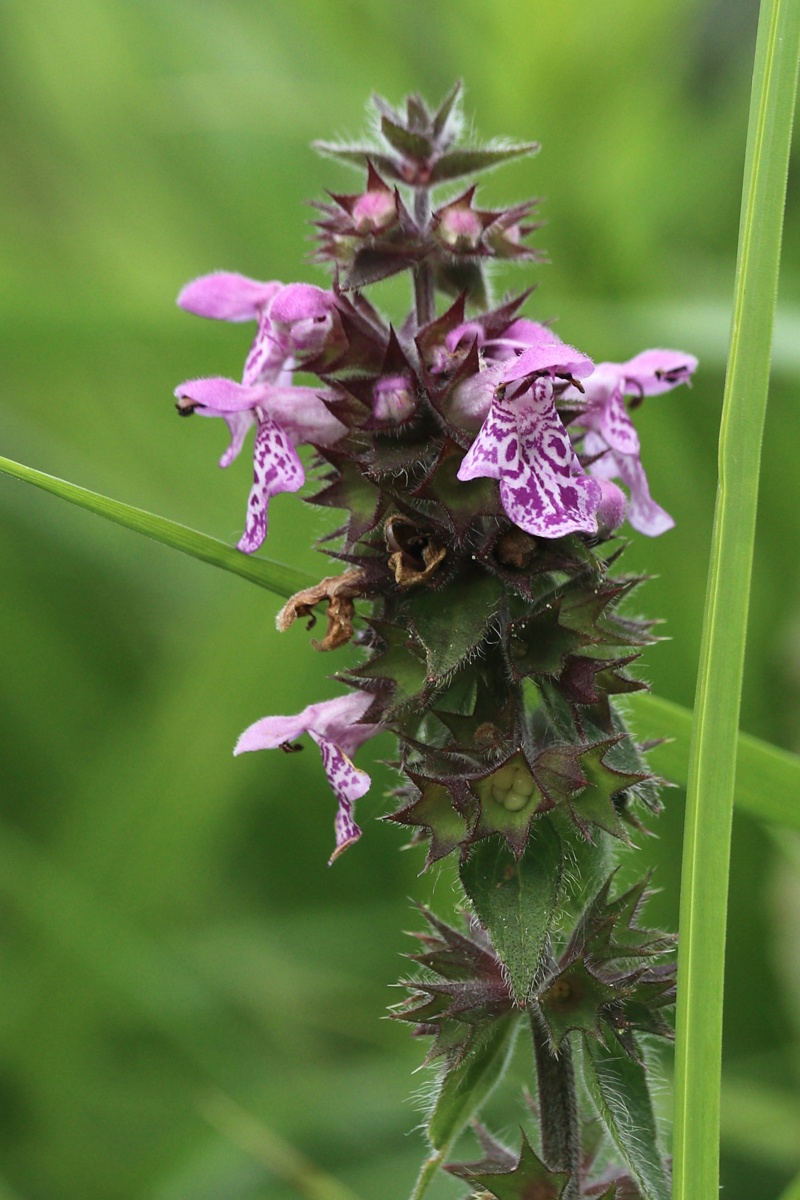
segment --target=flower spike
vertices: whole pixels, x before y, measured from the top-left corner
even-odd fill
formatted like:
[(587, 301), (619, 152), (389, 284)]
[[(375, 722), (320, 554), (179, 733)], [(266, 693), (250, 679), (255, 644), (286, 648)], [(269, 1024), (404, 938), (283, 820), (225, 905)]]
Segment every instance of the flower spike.
[[(311, 628), (323, 603), (328, 627), (315, 649), (354, 655), (339, 677), (353, 690), (289, 716), (266, 716), (243, 731), (233, 753), (284, 748), (307, 734), (315, 742), (336, 801), (334, 859), (362, 836), (353, 808), (370, 787), (370, 776), (351, 761), (362, 744), (385, 728), (398, 738), (396, 809), (384, 817), (427, 848), (423, 871), (450, 855), (467, 927), (454, 928), (427, 911), (408, 1000), (393, 1014), (434, 1043), (426, 1059), (438, 1072), (426, 1125), (433, 1152), (420, 1177), (420, 1195), (471, 1116), (484, 1158), (446, 1167), (477, 1194), (502, 1200), (631, 1200), (670, 1194), (645, 1080), (642, 1040), (667, 1035), (674, 988), (670, 937), (638, 924), (647, 881), (612, 898), (615, 856), (646, 830), (641, 817), (660, 811), (659, 786), (626, 724), (623, 696), (646, 687), (631, 664), (654, 639), (651, 623), (627, 607), (641, 577), (616, 574), (622, 544), (609, 545), (623, 521), (652, 536), (673, 523), (650, 495), (631, 413), (642, 400), (689, 382), (698, 363), (679, 351), (649, 349), (623, 363), (595, 362), (525, 309), (531, 286), (489, 306), (488, 262), (536, 263), (540, 254), (524, 245), (537, 201), (526, 200), (492, 211), (481, 206), (475, 175), (536, 149), (536, 143), (464, 142), (458, 83), (436, 109), (414, 94), (397, 107), (374, 97), (372, 142), (319, 148), (363, 171), (359, 190), (316, 203), (314, 262), (330, 270), (330, 284), (264, 282), (221, 270), (189, 282), (177, 303), (200, 317), (256, 324), (240, 379), (189, 379), (176, 390), (178, 413), (222, 417), (231, 435), (220, 465), (230, 465), (254, 430), (254, 477), (240, 549), (251, 554), (264, 542), (270, 497), (301, 488), (307, 468), (320, 473), (315, 505), (342, 510), (339, 526), (320, 539), (338, 571), (296, 592), (277, 616), (282, 631), (301, 618)], [(537, 1124), (513, 1153), (473, 1121), (511, 1059), (515, 1037), (522, 1027), (532, 1041), (538, 1096), (524, 1116)], [(367, 297), (373, 282), (410, 275), (414, 303), (405, 318), (390, 322)], [(602, 1140), (599, 1174), (591, 1162)]]

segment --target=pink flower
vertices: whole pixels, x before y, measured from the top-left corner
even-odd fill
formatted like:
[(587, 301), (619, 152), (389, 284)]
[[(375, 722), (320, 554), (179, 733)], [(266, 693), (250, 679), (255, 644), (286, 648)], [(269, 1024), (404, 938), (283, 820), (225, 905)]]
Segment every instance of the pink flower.
[(589, 359), (561, 341), (540, 325), (541, 338), (533, 339), (520, 354), (487, 366), (463, 399), (474, 415), (480, 410), (479, 380), (484, 376), (489, 411), (457, 474), (462, 481), (484, 476), (499, 480), (501, 502), (508, 518), (518, 527), (534, 535), (555, 539), (577, 531), (596, 533), (598, 528), (595, 514), (603, 496), (598, 483), (588, 477), (579, 464), (569, 436), (554, 406), (553, 377), (565, 376), (579, 378), (589, 375), (594, 367)]
[(364, 742), (380, 731), (381, 725), (361, 723), (362, 718), (375, 699), (371, 694), (357, 691), (332, 700), (310, 705), (297, 715), (268, 717), (256, 722), (242, 733), (234, 750), (235, 755), (250, 751), (275, 748), (289, 744), (307, 732), (319, 747), (329, 783), (338, 800), (338, 809), (335, 821), (336, 848), (329, 862), (333, 862), (345, 849), (360, 838), (361, 832), (353, 817), (354, 802), (368, 791), (372, 780), (366, 772), (355, 767), (350, 757)]
[(218, 272), (193, 281), (181, 292), (177, 303), (198, 315), (234, 321), (258, 320), (259, 328), (245, 363), (242, 385), (221, 377), (185, 381), (176, 390), (179, 412), (186, 416), (196, 411), (205, 416), (222, 416), (229, 428), (232, 441), (220, 460), (220, 466), (228, 467), (239, 454), (250, 426), (257, 426), (254, 448), (254, 480), (248, 501), (245, 531), (237, 547), (248, 554), (258, 549), (266, 536), (268, 503), (273, 494), (296, 491), (304, 483), (304, 469), (294, 446), (301, 444), (330, 445), (346, 432), (345, 427), (329, 412), (324, 401), (334, 396), (329, 390), (290, 386), (295, 362), (317, 355), (335, 330), (338, 322), (333, 295), (309, 284), (259, 283), (237, 274)]
[(697, 358), (680, 352), (665, 350), (647, 350), (624, 363), (600, 363), (584, 384), (584, 397), (588, 407), (580, 422), (587, 430), (584, 446), (587, 456), (598, 456), (588, 469), (592, 475), (602, 479), (619, 478), (629, 488), (628, 520), (635, 529), (650, 536), (656, 536), (674, 526), (674, 520), (650, 496), (646, 475), (641, 464), (639, 439), (624, 403), (625, 395), (640, 399), (645, 396), (660, 394), (689, 381), (697, 366)]
[(326, 407), (325, 398), (331, 399), (334, 393), (319, 389), (268, 384), (240, 385), (231, 380), (218, 377), (186, 381), (175, 390), (179, 411), (186, 415), (195, 411), (205, 416), (223, 416), (231, 430), (231, 444), (220, 460), (220, 466), (227, 467), (238, 455), (248, 428), (256, 423), (257, 429), (254, 445), (254, 480), (248, 501), (245, 531), (237, 545), (242, 552), (251, 553), (259, 548), (267, 533), (269, 499), (278, 493), (297, 491), (305, 480), (304, 468), (294, 446), (300, 444), (331, 445), (347, 430)]

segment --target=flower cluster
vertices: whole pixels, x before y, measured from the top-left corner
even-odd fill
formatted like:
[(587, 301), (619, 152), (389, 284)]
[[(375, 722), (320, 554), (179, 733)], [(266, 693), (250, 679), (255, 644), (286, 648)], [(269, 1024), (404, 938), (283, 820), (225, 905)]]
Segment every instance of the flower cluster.
[[(224, 417), (232, 439), (219, 464), (227, 467), (240, 452), (249, 428), (255, 426), (254, 475), (240, 551), (256, 551), (266, 535), (268, 501), (275, 493), (299, 490), (306, 477), (296, 446), (308, 443), (326, 458), (341, 443), (345, 462), (353, 460), (354, 439), (375, 438), (363, 480), (368, 489), (381, 470), (374, 449), (385, 439), (396, 456), (408, 440), (428, 473), (433, 498), (444, 452), (454, 494), (448, 520), (454, 527), (459, 508), (458, 485), (483, 478), (497, 483), (481, 494), (496, 501), (477, 514), (536, 538), (554, 541), (572, 534), (607, 539), (626, 517), (638, 531), (655, 535), (672, 526), (671, 517), (651, 499), (626, 396), (636, 402), (688, 382), (697, 364), (693, 356), (666, 350), (647, 350), (623, 364), (595, 363), (540, 323), (517, 316), (517, 301), (465, 321), (463, 296), (440, 318), (398, 336), (363, 299), (305, 284), (259, 283), (239, 275), (219, 271), (191, 282), (179, 295), (180, 306), (203, 317), (259, 323), (240, 383), (224, 378), (191, 379), (176, 388), (179, 413)], [(303, 730), (315, 736), (314, 720), (335, 728), (324, 744), (338, 748), (335, 764), (323, 749), (329, 777), (340, 804), (337, 822), (337, 852), (360, 835), (351, 817), (354, 786), (345, 794), (335, 781), (338, 762), (380, 725), (360, 726), (356, 740), (347, 731), (371, 704), (361, 693), (326, 707), (314, 704), (295, 721), (307, 720)], [(278, 746), (298, 733), (275, 741), (272, 732), (239, 744), (237, 751)], [(320, 376), (318, 388), (293, 385), (292, 374), (298, 367)], [(368, 776), (359, 771), (359, 797), (368, 788)], [(613, 480), (620, 479), (630, 493), (626, 498)], [(336, 482), (342, 490), (347, 467)], [(416, 582), (421, 572), (407, 566)]]
[[(644, 828), (643, 816), (660, 810), (659, 790), (616, 698), (646, 686), (627, 670), (652, 637), (650, 622), (625, 614), (625, 602), (641, 579), (610, 574), (622, 550), (616, 535), (623, 522), (652, 537), (671, 527), (671, 517), (651, 498), (631, 413), (645, 399), (690, 382), (698, 362), (689, 353), (651, 348), (621, 363), (597, 362), (521, 311), (529, 290), (491, 305), (485, 266), (495, 259), (534, 263), (532, 201), (491, 212), (475, 206), (476, 184), (432, 203), (436, 189), (538, 149), (534, 143), (462, 145), (457, 86), (434, 111), (413, 95), (402, 113), (376, 98), (377, 138), (365, 146), (321, 144), (322, 152), (364, 170), (363, 190), (318, 205), (316, 260), (332, 268), (332, 285), (265, 283), (221, 271), (194, 280), (178, 296), (181, 307), (205, 318), (258, 323), (241, 379), (191, 379), (176, 389), (178, 413), (223, 417), (231, 435), (220, 465), (229, 466), (254, 427), (254, 478), (239, 550), (253, 553), (264, 541), (270, 497), (301, 488), (306, 474), (297, 446), (309, 445), (322, 487), (308, 502), (344, 511), (344, 524), (325, 541), (344, 569), (292, 597), (277, 618), (280, 629), (326, 605), (327, 631), (316, 649), (358, 648), (359, 662), (337, 676), (351, 691), (290, 716), (263, 717), (242, 734), (234, 752), (294, 747), (304, 733), (316, 743), (337, 804), (334, 859), (362, 835), (353, 813), (371, 780), (351, 759), (365, 741), (384, 729), (399, 740), (397, 809), (385, 817), (428, 843), (426, 866), (455, 853), (472, 916), (466, 937), (432, 917), (411, 1002), (399, 1014), (436, 1039), (431, 1057), (445, 1063), (428, 1134), (435, 1147), (449, 1119), (451, 1091), (471, 1087), (478, 1061), (500, 1074), (522, 1012), (530, 1019), (540, 1090), (541, 1160), (525, 1138), (519, 1158), (494, 1146), (484, 1162), (452, 1169), (490, 1195), (509, 1196), (512, 1178), (515, 1195), (608, 1196), (639, 1177), (634, 1151), (610, 1184), (591, 1182), (581, 1161), (571, 1046), (582, 1037), (586, 1086), (617, 1145), (628, 1144), (613, 1124), (617, 1098), (644, 1062), (637, 1034), (669, 1034), (663, 1010), (672, 1000), (672, 968), (650, 960), (670, 948), (671, 939), (637, 928), (643, 885), (613, 900), (610, 895), (614, 852)], [(402, 321), (392, 325), (364, 294), (369, 285), (405, 270), (411, 277), (415, 305)], [(317, 386), (295, 384), (295, 371), (317, 378)], [(621, 1075), (613, 1056), (621, 1052), (630, 1064)], [(657, 1149), (647, 1159), (662, 1169)]]

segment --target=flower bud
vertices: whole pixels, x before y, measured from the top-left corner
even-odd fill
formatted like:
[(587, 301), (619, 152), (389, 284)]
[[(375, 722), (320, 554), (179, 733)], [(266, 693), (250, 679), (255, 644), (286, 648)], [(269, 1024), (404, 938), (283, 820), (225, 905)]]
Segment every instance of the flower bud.
[(334, 296), (329, 292), (309, 284), (296, 283), (285, 286), (275, 297), (268, 314), (274, 334), (287, 351), (299, 361), (315, 357), (331, 344), (345, 343), (345, 339)]
[(395, 223), (397, 219), (397, 212), (395, 196), (389, 189), (375, 188), (367, 191), (354, 202), (351, 214), (354, 228), (360, 234), (380, 233)]
[(373, 387), (373, 412), (376, 420), (400, 424), (410, 417), (417, 405), (417, 399), (410, 379), (404, 375), (392, 375), (379, 378)]
[(477, 213), (467, 204), (456, 204), (445, 208), (439, 212), (435, 228), (436, 237), (446, 246), (454, 251), (462, 253), (471, 253), (477, 250), (483, 234), (483, 225)]
[(610, 537), (622, 524), (625, 518), (627, 506), (627, 499), (623, 492), (616, 484), (609, 480), (601, 478), (597, 480), (601, 489), (602, 497), (596, 513), (598, 528), (598, 533), (601, 538)]

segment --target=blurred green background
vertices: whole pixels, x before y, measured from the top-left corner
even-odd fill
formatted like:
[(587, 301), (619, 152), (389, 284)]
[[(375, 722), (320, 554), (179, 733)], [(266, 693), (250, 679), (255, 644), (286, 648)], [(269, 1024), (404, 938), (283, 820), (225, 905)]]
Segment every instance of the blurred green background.
[[(2, 342), (1, 453), (227, 539), (239, 537), (249, 482), (247, 455), (226, 474), (214, 466), (224, 440), (221, 422), (177, 422), (171, 389), (188, 376), (239, 373), (251, 330), (194, 319), (173, 306), (180, 285), (218, 267), (265, 278), (323, 280), (305, 260), (309, 197), (357, 187), (356, 176), (310, 152), (310, 139), (359, 134), (366, 97), (375, 89), (395, 102), (412, 89), (437, 100), (458, 76), (467, 82), (467, 113), (483, 135), (541, 140), (541, 156), (491, 176), (481, 196), (489, 202), (542, 194), (551, 265), (497, 278), (497, 289), (540, 281), (527, 313), (557, 319), (560, 335), (598, 359), (625, 359), (646, 346), (676, 346), (702, 358), (695, 387), (647, 403), (639, 417), (652, 493), (677, 519), (677, 529), (656, 542), (637, 537), (626, 564), (656, 575), (641, 600), (670, 637), (648, 653), (644, 671), (660, 695), (691, 705), (702, 610), (756, 10), (755, 0), (573, 0), (566, 3), (462, 0), (294, 0), (5, 0), (0, 7)], [(453, 907), (451, 876), (418, 878), (422, 851), (400, 853), (401, 831), (375, 822), (392, 777), (381, 767), (362, 806), (363, 842), (328, 871), (334, 809), (316, 753), (230, 757), (239, 730), (266, 713), (292, 712), (339, 689), (325, 675), (350, 660), (321, 661), (300, 627), (278, 637), (271, 596), (2, 477), (0, 481), (0, 955), (0, 1198), (7, 1200), (282, 1200), (295, 1195), (288, 1144), (366, 1198), (406, 1196), (419, 1160), (420, 1045), (382, 1016), (416, 923), (408, 897)], [(800, 1167), (800, 893), (797, 840), (736, 818), (727, 1007), (723, 1181), (727, 1200), (771, 1200)], [(742, 726), (791, 749), (800, 749), (800, 561), (797, 550), (800, 347), (800, 203), (791, 181)], [(676, 790), (640, 860), (659, 864), (651, 917), (676, 924), (682, 794)], [(330, 514), (278, 497), (266, 553), (318, 573), (326, 564), (309, 548)], [(515, 1110), (500, 1103), (496, 1120), (515, 1139)]]

